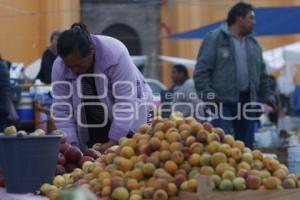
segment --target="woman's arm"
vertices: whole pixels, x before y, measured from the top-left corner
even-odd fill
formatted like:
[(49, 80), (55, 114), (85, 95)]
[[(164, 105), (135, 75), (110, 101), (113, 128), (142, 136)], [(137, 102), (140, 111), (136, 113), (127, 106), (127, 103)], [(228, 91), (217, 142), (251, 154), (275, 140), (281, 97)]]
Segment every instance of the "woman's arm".
[[(113, 114), (113, 119), (111, 127), (109, 133), (109, 138), (116, 141), (123, 137), (127, 135), (135, 120), (137, 116), (134, 114), (138, 113), (138, 95), (136, 91), (137, 85), (137, 72), (136, 67), (132, 61), (130, 56), (126, 47), (122, 45), (123, 49), (123, 52), (120, 57), (117, 65), (113, 66), (108, 69), (108, 77), (113, 85), (115, 94), (114, 98), (112, 114)], [(147, 116), (138, 116), (143, 117), (147, 118)]]
[[(73, 115), (73, 111), (72, 98), (73, 94), (69, 95), (71, 91), (75, 92), (71, 89), (72, 85), (68, 82), (62, 79), (59, 71), (62, 67), (57, 58), (53, 65), (52, 76), (52, 88), (53, 98), (52, 111), (54, 112), (54, 116), (60, 119), (55, 119), (55, 121), (57, 129), (61, 130), (64, 132), (68, 142), (72, 144), (73, 143), (78, 143), (77, 132), (77, 124), (75, 120)], [(62, 98), (65, 96), (67, 98)]]

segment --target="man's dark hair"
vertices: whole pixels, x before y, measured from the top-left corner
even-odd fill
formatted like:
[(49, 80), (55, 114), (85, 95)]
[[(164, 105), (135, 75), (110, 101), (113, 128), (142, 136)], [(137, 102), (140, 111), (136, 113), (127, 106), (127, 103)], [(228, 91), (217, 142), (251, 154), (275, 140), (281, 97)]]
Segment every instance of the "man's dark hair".
[(82, 57), (83, 57), (87, 56), (90, 52), (90, 48), (92, 44), (91, 36), (86, 27), (83, 23), (74, 23), (69, 30), (64, 31), (60, 36), (57, 43), (58, 55), (63, 58), (67, 56), (72, 53), (77, 53)]
[(51, 34), (50, 40), (51, 42), (54, 38), (55, 37), (59, 38), (59, 37), (61, 33), (60, 31), (53, 31)]
[(230, 26), (236, 22), (238, 16), (239, 17), (245, 17), (249, 11), (255, 11), (255, 8), (250, 4), (243, 2), (239, 2), (231, 8), (228, 14), (227, 18), (226, 22), (227, 21), (228, 26)]
[(188, 71), (186, 67), (187, 66), (185, 66), (181, 64), (176, 64), (178, 65), (174, 65), (173, 68), (176, 69), (177, 72), (182, 73), (183, 73), (186, 78), (190, 77), (189, 76)]

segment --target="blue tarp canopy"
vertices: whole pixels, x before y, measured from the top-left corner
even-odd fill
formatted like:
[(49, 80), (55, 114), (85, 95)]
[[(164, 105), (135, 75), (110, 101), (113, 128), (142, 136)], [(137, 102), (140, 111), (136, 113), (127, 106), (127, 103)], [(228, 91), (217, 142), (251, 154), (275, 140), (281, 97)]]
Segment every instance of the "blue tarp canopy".
[[(257, 36), (270, 36), (290, 34), (295, 34), (300, 33), (300, 27), (298, 19), (300, 19), (300, 6), (294, 7), (267, 7), (257, 8), (255, 14), (256, 12), (256, 23), (254, 33)], [(196, 39), (203, 38), (208, 32), (217, 28), (225, 21), (219, 21), (212, 24), (192, 30), (187, 32), (170, 35), (168, 39)]]

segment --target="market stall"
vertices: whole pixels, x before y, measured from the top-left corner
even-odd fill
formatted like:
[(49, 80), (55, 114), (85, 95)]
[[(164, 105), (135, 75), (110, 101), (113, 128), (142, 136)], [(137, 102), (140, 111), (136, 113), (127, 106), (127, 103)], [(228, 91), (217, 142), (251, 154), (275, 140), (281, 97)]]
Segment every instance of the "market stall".
[[(101, 144), (95, 144), (89, 152), (81, 153), (62, 139), (57, 149), (64, 154), (59, 156), (57, 162), (63, 162), (66, 172), (61, 172), (49, 180), (49, 184), (45, 183), (40, 185), (40, 193), (47, 196), (51, 199), (55, 199), (60, 191), (66, 191), (72, 188), (86, 188), (100, 198), (111, 197), (115, 199), (143, 198), (162, 199), (167, 199), (171, 198), (182, 199), (189, 195), (189, 199), (229, 199), (242, 197), (246, 199), (262, 199), (266, 198), (275, 199), (289, 200), (300, 194), (300, 190), (295, 188), (300, 187), (300, 175), (290, 174), (288, 168), (277, 160), (256, 150), (250, 150), (240, 141), (235, 141), (231, 135), (225, 135), (222, 129), (214, 127), (206, 122), (202, 124), (190, 117), (184, 118), (179, 115), (168, 119), (157, 119), (152, 127), (146, 124), (141, 126), (139, 133), (134, 134), (132, 138), (122, 138), (117, 145), (110, 148), (103, 154), (90, 159), (83, 159), (83, 155), (91, 157), (91, 150), (95, 153)], [(24, 199), (33, 197), (29, 194), (21, 196), (5, 194), (2, 188), (1, 192), (9, 198)], [(33, 135), (23, 135), (24, 138), (34, 136), (40, 139), (44, 137), (42, 132), (37, 130)], [(9, 136), (2, 136), (13, 138), (14, 131), (10, 131)], [(68, 168), (77, 162), (81, 164)], [(46, 199), (40, 196), (35, 199)], [(0, 148), (4, 146), (0, 142)]]

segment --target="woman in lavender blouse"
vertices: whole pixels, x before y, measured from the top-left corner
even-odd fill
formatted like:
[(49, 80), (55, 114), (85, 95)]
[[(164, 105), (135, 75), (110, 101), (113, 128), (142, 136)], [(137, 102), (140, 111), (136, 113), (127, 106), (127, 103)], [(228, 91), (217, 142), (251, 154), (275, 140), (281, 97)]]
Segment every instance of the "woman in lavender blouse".
[(120, 138), (136, 132), (141, 124), (150, 123), (150, 115), (152, 108), (152, 92), (145, 79), (138, 69), (133, 63), (126, 47), (118, 40), (110, 37), (90, 34), (87, 30), (85, 25), (81, 23), (74, 23), (70, 29), (63, 32), (59, 37), (57, 46), (58, 50), (58, 56), (53, 65), (52, 75), (53, 103), (52, 107), (57, 127), (65, 133), (68, 142), (79, 145), (83, 149), (97, 142), (102, 143), (102, 149), (103, 151), (111, 146), (115, 145)]

